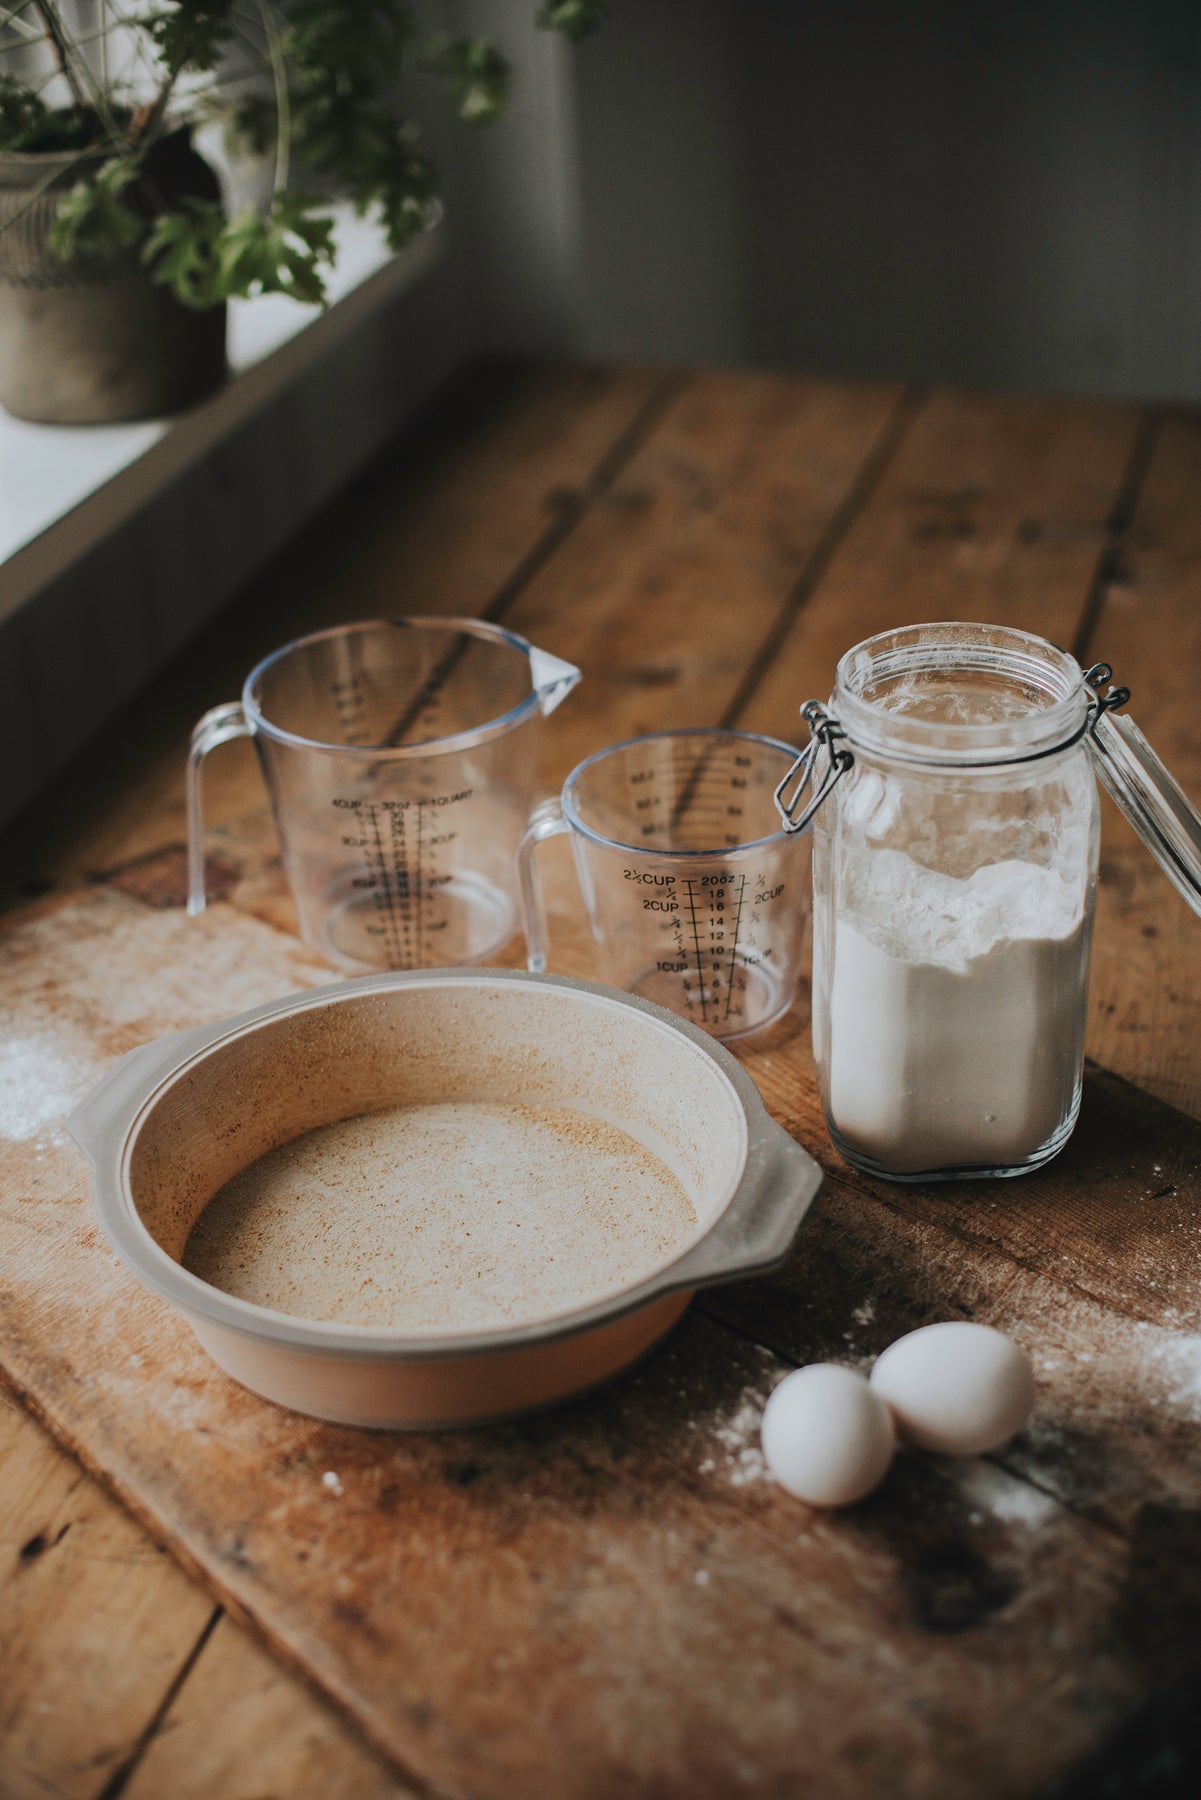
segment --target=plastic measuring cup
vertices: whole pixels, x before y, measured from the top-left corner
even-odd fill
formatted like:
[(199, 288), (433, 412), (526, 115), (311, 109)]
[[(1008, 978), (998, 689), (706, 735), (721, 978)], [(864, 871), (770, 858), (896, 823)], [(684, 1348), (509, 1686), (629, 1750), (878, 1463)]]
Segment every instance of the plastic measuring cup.
[(808, 852), (780, 826), (773, 793), (798, 754), (787, 743), (744, 732), (712, 729), (663, 732), (630, 740), (598, 752), (575, 767), (558, 798), (543, 803), (533, 814), (518, 853), (529, 969), (543, 973), (547, 960), (547, 927), (535, 857), (537, 843), (560, 832), (569, 835), (603, 980), (676, 1010), (718, 1038), (734, 1038), (764, 1027), (785, 1011), (795, 996), (808, 903)]
[(208, 752), (236, 736), (251, 736), (261, 764), (302, 934), (332, 966), (345, 973), (478, 963), (495, 954), (512, 936), (517, 920), (515, 854), (533, 800), (539, 723), (580, 681), (579, 670), (498, 626), (470, 619), (413, 617), (371, 621), (322, 631), (287, 645), (261, 661), (245, 681), (241, 701), (217, 707), (203, 717), (193, 733), (188, 779), (190, 914), (206, 908), (201, 771)]

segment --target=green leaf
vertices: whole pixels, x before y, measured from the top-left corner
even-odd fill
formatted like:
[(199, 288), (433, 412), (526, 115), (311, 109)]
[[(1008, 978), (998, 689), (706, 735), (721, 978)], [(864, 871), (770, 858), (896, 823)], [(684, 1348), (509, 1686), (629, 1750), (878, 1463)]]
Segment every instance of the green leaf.
[(378, 206), (390, 246), (395, 249), (432, 224), (437, 216), (436, 198), (437, 180), (432, 165), (412, 148), (411, 131), (384, 100), (339, 93), (328, 84), (314, 84), (293, 95), (293, 141), (298, 154), (315, 169), (335, 177), (352, 198), (361, 213)]
[(507, 61), (489, 40), (460, 37), (440, 40), (434, 47), (431, 61), (434, 69), (445, 78), (461, 119), (473, 124), (490, 122), (500, 116), (507, 102), (510, 70)]
[(378, 208), (389, 246), (396, 251), (421, 231), (430, 229), (440, 216), (436, 173), (430, 163), (402, 146), (394, 161), (380, 169), (374, 181), (363, 186), (354, 196), (360, 212), (365, 212), (372, 204)]
[(214, 68), (232, 31), (231, 13), (234, 0), (176, 0), (175, 4), (135, 21), (147, 32), (168, 72), (176, 76), (185, 70), (206, 71)]
[(154, 281), (170, 289), (182, 303), (199, 311), (214, 305), (225, 297), (218, 283), (219, 267), (217, 245), (226, 225), (220, 203), (190, 198), (157, 217), (141, 253)]
[(230, 295), (279, 292), (307, 304), (324, 304), (327, 297), (322, 268), (332, 268), (336, 254), (331, 217), (309, 211), (318, 203), (298, 194), (278, 194), (266, 219), (250, 208), (237, 215), (228, 225), (218, 245), (219, 279), (224, 292)]
[(123, 199), (126, 189), (139, 177), (140, 165), (134, 156), (109, 159), (93, 176), (79, 182), (67, 191), (60, 202), (50, 236), (50, 246), (54, 254), (66, 261), (80, 255), (111, 256), (136, 244), (146, 231), (145, 219), (127, 205)]
[[(252, 88), (225, 98), (222, 109), (245, 139), (261, 150), (281, 139), (281, 165), (288, 149), (348, 194), (361, 212), (377, 207), (390, 244), (397, 248), (438, 218), (436, 171), (413, 147), (414, 130), (395, 115), (395, 82), (408, 66), (418, 25), (408, 0), (260, 0), (270, 10), (283, 59), (274, 72), (287, 91), (287, 111), (277, 118), (275, 101)], [(266, 219), (251, 211), (227, 221), (214, 201), (176, 201), (167, 212), (143, 176), (136, 193), (125, 193), (142, 169), (138, 154), (116, 155), (62, 196), (52, 242), (60, 255), (111, 254), (138, 243), (152, 276), (190, 306), (205, 307), (236, 295), (283, 291), (310, 305), (325, 301), (325, 272), (335, 260), (330, 222), (307, 197), (278, 195)], [(176, 110), (194, 119), (212, 111), (212, 97), (186, 93), (176, 77), (216, 66), (248, 0), (140, 0), (119, 27), (149, 39), (163, 65), (155, 118), (174, 93)], [(18, 78), (0, 76), (0, 148), (87, 147), (101, 140), (100, 121), (90, 107), (49, 111)], [(436, 45), (433, 65), (448, 83), (460, 116), (473, 124), (495, 119), (505, 106), (509, 68), (496, 46), (485, 39), (455, 36)], [(577, 40), (596, 27), (606, 0), (544, 0), (537, 13), (539, 24)], [(108, 100), (122, 132), (131, 129), (130, 108), (119, 93)]]
[(336, 260), (332, 218), (312, 211), (317, 202), (293, 193), (277, 196), (268, 217), (247, 208), (227, 222), (216, 203), (192, 200), (158, 219), (142, 254), (155, 281), (170, 288), (185, 305), (203, 309), (224, 299), (278, 292), (306, 304), (323, 305), (327, 297), (323, 272)]
[(325, 73), (345, 91), (354, 88), (375, 94), (400, 75), (417, 31), (412, 6), (402, 0), (290, 0), (285, 15), (288, 60), (310, 75)]
[(560, 31), (573, 42), (578, 42), (596, 30), (600, 24), (606, 9), (606, 0), (546, 0), (537, 14), (537, 23), (540, 28)]

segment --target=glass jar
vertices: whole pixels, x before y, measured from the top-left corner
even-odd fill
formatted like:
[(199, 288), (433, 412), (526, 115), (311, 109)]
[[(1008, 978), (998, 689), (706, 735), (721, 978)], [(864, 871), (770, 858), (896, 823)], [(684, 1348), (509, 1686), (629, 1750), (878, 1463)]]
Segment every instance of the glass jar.
[(839, 664), (830, 717), (813, 705), (805, 710), (826, 763), (814, 816), (814, 1048), (830, 1135), (849, 1162), (900, 1181), (1015, 1175), (1043, 1164), (1063, 1146), (1074, 1127), (1081, 1096), (1089, 957), (1099, 845), (1099, 809), (1088, 739), (1099, 712), (1126, 696), (1098, 700), (1072, 657), (1028, 633), (996, 627), (951, 623), (882, 633), (851, 650)]

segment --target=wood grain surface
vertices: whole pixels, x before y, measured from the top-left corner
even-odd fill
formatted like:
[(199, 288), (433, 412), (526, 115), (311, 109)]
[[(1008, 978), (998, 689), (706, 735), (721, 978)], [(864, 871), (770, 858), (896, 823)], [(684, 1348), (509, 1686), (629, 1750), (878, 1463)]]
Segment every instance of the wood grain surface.
[[(236, 690), (257, 655), (312, 625), (392, 610), (487, 614), (582, 665), (587, 679), (546, 731), (548, 788), (588, 751), (647, 728), (726, 720), (795, 739), (799, 701), (828, 693), (840, 651), (889, 624), (955, 615), (1023, 625), (1113, 663), (1142, 725), (1201, 793), (1194, 565), (1200, 552), (1201, 423), (1121, 407), (740, 375), (497, 367), (475, 370), (221, 620), (3, 840), (0, 877), (10, 907), (0, 940), (0, 1355), (12, 1396), (0, 1411), (0, 1795), (342, 1797), (729, 1796), (946, 1799), (1194, 1792), (1201, 1762), (1193, 1695), (1201, 1668), (1201, 1224), (1201, 974), (1196, 921), (1108, 809), (1084, 1114), (1073, 1144), (1046, 1171), (1018, 1182), (903, 1190), (848, 1171), (828, 1145), (814, 1088), (805, 1003), (739, 1052), (775, 1115), (825, 1163), (829, 1178), (790, 1264), (771, 1278), (709, 1293), (644, 1368), (589, 1401), (495, 1431), (403, 1438), (341, 1430), (271, 1409), (220, 1376), (172, 1314), (128, 1279), (91, 1224), (87, 1171), (60, 1129), (65, 1111), (125, 1047), (329, 976), (297, 940), (254, 760), (232, 745), (211, 762), (212, 909), (199, 922), (182, 916), (182, 759), (192, 719)], [(905, 1455), (873, 1499), (839, 1516), (806, 1510), (767, 1482), (757, 1448), (761, 1402), (789, 1365), (826, 1356), (862, 1365), (902, 1330), (940, 1316), (988, 1319), (1031, 1349), (1040, 1388), (1032, 1426), (1000, 1455), (963, 1463)], [(591, 963), (570, 867), (546, 847), (554, 967), (587, 975)]]

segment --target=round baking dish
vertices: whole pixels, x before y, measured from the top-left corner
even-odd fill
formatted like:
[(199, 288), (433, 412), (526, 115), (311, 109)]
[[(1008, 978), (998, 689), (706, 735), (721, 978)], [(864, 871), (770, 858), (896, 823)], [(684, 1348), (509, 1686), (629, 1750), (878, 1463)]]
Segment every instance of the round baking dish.
[[(270, 1400), (306, 1414), (364, 1427), (420, 1429), (482, 1422), (545, 1406), (600, 1383), (641, 1357), (675, 1322), (698, 1287), (766, 1271), (784, 1260), (822, 1179), (816, 1163), (768, 1116), (752, 1080), (714, 1039), (656, 1005), (600, 986), (559, 977), (465, 969), (388, 974), (328, 986), (256, 1008), (236, 1018), (150, 1043), (126, 1055), (67, 1121), (72, 1136), (94, 1164), (96, 1209), (109, 1242), (140, 1281), (180, 1310), (209, 1354), (231, 1377)], [(210, 1285), (180, 1265), (191, 1228), (216, 1190), (265, 1153), (317, 1127), (388, 1108), (449, 1101), (566, 1108), (617, 1127), (665, 1163), (681, 1183), (697, 1215), (697, 1233), (661, 1267), (634, 1269), (613, 1291), (565, 1311), (480, 1330), (396, 1332), (275, 1312)]]

